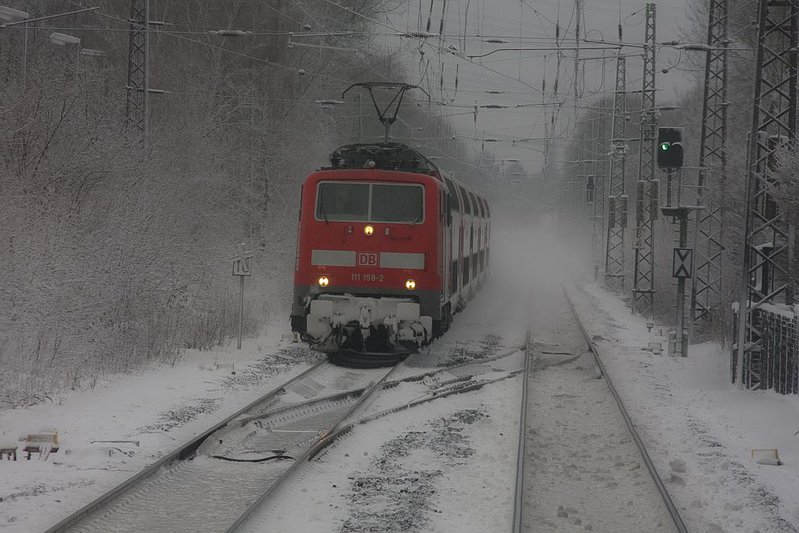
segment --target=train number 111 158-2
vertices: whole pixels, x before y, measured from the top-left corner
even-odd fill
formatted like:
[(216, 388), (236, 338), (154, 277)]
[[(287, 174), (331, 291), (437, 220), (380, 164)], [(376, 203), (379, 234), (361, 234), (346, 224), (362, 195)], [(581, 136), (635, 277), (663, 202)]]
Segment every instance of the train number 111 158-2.
[(384, 280), (384, 274), (364, 273), (351, 273), (351, 281), (379, 282)]

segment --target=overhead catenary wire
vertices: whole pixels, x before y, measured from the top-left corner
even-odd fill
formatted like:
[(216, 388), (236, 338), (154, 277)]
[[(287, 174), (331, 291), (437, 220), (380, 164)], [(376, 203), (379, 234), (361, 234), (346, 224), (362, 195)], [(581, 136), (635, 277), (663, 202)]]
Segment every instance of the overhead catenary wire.
[[(556, 69), (554, 83), (548, 83), (547, 79), (553, 77), (545, 68), (540, 85), (519, 78), (507, 74), (500, 66), (504, 61), (500, 58), (492, 65), (488, 60), (484, 64), (464, 59), (462, 53), (448, 48), (448, 39), (445, 32), (448, 13), (446, 6), (441, 5), (441, 16), (437, 22), (439, 27), (435, 42), (419, 37), (397, 37), (401, 39), (407, 39), (420, 49), (433, 50), (442, 58), (453, 57), (454, 63), (442, 60), (436, 65), (427, 65), (430, 71), (425, 74), (427, 86), (433, 78), (438, 82), (441, 105), (469, 107), (462, 101), (462, 97), (472, 98), (478, 90), (472, 83), (474, 69), (495, 80), (507, 80), (518, 85), (520, 90), (508, 92), (508, 99), (516, 91), (521, 95), (526, 92), (540, 94), (547, 119), (540, 124), (553, 135), (568, 131), (575, 123), (568, 115), (566, 123), (561, 123), (562, 105), (559, 101), (565, 79), (564, 71)], [(481, 44), (490, 36), (501, 38), (507, 37), (502, 28), (507, 30), (510, 19), (498, 22), (494, 19), (488, 20), (485, 2), (476, 0), (464, 14), (463, 6), (459, 5), (457, 41), (463, 43), (463, 48), (479, 40)], [(540, 28), (537, 35), (525, 34), (518, 27), (513, 39), (520, 43), (555, 43), (550, 49), (544, 49), (542, 54), (533, 56), (543, 58), (561, 56), (564, 50), (563, 41), (574, 25), (576, 13), (572, 9), (568, 24), (561, 30), (564, 34), (555, 36), (557, 23), (548, 17), (527, 0), (521, 0), (524, 10), (534, 14)], [(203, 39), (195, 38), (203, 34), (202, 26), (188, 24), (170, 24), (163, 28), (156, 30), (159, 35), (166, 35), (234, 55), (289, 72), (296, 72), (298, 68), (221, 46)], [(374, 35), (397, 36), (405, 33), (389, 20), (383, 21), (329, 0), (322, 0), (334, 10), (341, 10), (369, 22), (377, 30)], [(324, 30), (326, 21), (315, 17), (302, 2), (294, 1), (313, 22), (314, 31), (301, 34), (306, 37), (349, 41), (347, 36)], [(308, 69), (307, 75), (317, 76), (333, 83), (346, 83), (339, 76), (319, 69)], [(584, 86), (588, 68), (582, 68), (581, 80), (570, 80), (571, 84), (579, 84), (581, 97), (596, 93), (594, 88)], [(252, 28), (256, 35), (288, 35), (290, 32), (269, 32)], [(99, 15), (122, 24), (128, 24), (124, 18), (103, 13)], [(352, 61), (362, 63), (375, 72), (374, 65), (354, 55)], [(467, 72), (460, 68), (465, 63), (472, 66)], [(431, 18), (430, 31), (435, 31), (435, 25)], [(353, 37), (369, 32), (352, 32)], [(518, 61), (527, 60), (528, 56), (514, 58)], [(477, 20), (476, 25), (469, 26), (469, 20)], [(548, 94), (546, 89), (548, 85), (555, 90)], [(187, 94), (182, 91), (172, 91), (171, 94)], [(109, 31), (127, 31), (110, 27)], [(626, 16), (631, 22), (634, 12)], [(554, 62), (549, 62), (545, 67), (550, 69)], [(435, 13), (431, 2), (429, 7), (431, 12)], [(457, 90), (453, 91), (453, 83), (457, 85)], [(600, 46), (610, 43), (599, 42)], [(636, 43), (624, 43), (631, 46)]]

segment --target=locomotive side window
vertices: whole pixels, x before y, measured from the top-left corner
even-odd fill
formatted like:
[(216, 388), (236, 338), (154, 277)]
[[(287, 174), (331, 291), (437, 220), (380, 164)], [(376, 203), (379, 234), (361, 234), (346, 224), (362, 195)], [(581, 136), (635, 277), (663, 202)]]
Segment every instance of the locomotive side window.
[(369, 185), (359, 183), (323, 182), (318, 185), (316, 215), (316, 219), (328, 221), (367, 221), (369, 210)]
[(369, 220), (379, 222), (418, 223), (424, 220), (423, 201), (423, 187), (414, 185), (400, 185), (372, 184), (371, 216)]

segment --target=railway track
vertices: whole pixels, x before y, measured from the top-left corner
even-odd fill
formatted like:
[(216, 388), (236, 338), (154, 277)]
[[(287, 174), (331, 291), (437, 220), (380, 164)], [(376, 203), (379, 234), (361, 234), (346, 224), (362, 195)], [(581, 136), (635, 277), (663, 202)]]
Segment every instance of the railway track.
[[(323, 362), (308, 369), (222, 421), (53, 527), (47, 531), (189, 531), (202, 530), (229, 531), (252, 530), (267, 523), (259, 513), (272, 494), (300, 468), (330, 444), (353, 431), (360, 424), (437, 399), (478, 389), (488, 384), (522, 374), (519, 433), (513, 502), (512, 531), (524, 531), (525, 467), (529, 378), (535, 371), (531, 367), (532, 338), (529, 331), (526, 343), (489, 358), (446, 368), (435, 368), (415, 373), (406, 368), (401, 378), (391, 379), (402, 363), (386, 369), (346, 369)], [(654, 466), (568, 295), (564, 290), (569, 309), (602, 375), (677, 531), (688, 531)], [(525, 357), (511, 358), (522, 350)]]
[(47, 532), (76, 531), (142, 531), (155, 529), (169, 531), (224, 530), (240, 516), (251, 502), (248, 495), (261, 494), (263, 487), (277, 484), (307, 447), (313, 444), (320, 429), (332, 429), (338, 419), (377, 387), (396, 368), (352, 371), (323, 361), (284, 383), (220, 422), (52, 527)]
[(525, 482), (525, 478), (524, 474), (525, 466), (527, 431), (527, 413), (529, 382), (531, 350), (531, 345), (532, 339), (530, 330), (528, 330), (525, 345), (525, 354), (522, 374), (521, 409), (520, 407), (518, 442), (516, 465), (512, 528), (513, 533), (520, 533), (523, 529), (523, 517)]
[[(518, 363), (507, 358), (521, 350), (514, 348), (493, 357), (447, 368), (430, 369), (393, 380), (389, 379), (403, 363), (384, 369), (347, 369), (323, 361), (276, 388), (182, 446), (52, 527), (47, 532), (76, 531), (237, 531), (247, 524), (253, 514), (294, 471), (328, 445), (357, 426), (399, 410), (413, 407), (431, 400), (480, 388), (486, 384), (519, 374)], [(414, 400), (388, 398), (381, 408), (369, 413), (360, 412), (363, 403), (401, 384), (415, 393)]]
[(597, 367), (609, 390), (618, 408), (651, 478), (676, 529), (680, 533), (687, 533), (688, 530), (679, 512), (655, 467), (641, 438), (638, 433), (634, 424), (625, 407), (621, 398), (613, 384), (612, 380), (606, 371), (604, 365), (595, 345), (580, 319), (573, 302), (564, 285), (562, 289), (572, 315), (580, 330), (590, 350)]

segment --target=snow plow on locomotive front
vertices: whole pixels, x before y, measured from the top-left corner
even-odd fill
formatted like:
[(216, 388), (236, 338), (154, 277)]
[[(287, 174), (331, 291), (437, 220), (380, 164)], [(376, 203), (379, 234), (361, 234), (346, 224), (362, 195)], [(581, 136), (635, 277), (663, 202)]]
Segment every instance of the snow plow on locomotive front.
[(448, 192), (435, 166), (415, 151), (403, 145), (393, 143), (377, 145), (348, 145), (331, 154), (332, 167), (310, 174), (303, 187), (299, 223), (291, 328), (313, 347), (328, 354), (332, 359), (359, 366), (376, 366), (391, 363), (414, 352), (440, 334), (449, 324), (451, 309), (448, 279), (449, 253), (445, 196)]

